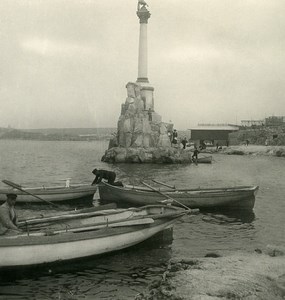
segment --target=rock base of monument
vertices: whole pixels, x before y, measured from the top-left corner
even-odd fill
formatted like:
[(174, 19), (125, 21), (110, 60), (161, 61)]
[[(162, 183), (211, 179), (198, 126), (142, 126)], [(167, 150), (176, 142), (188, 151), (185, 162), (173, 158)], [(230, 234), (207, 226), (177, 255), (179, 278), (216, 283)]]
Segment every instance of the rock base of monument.
[(154, 163), (163, 164), (167, 163), (171, 164), (184, 163), (192, 163), (191, 156), (193, 153), (189, 150), (181, 148), (177, 146), (178, 147), (169, 147), (147, 148), (134, 148), (114, 147), (107, 150), (106, 151), (101, 160), (101, 161), (109, 163)]

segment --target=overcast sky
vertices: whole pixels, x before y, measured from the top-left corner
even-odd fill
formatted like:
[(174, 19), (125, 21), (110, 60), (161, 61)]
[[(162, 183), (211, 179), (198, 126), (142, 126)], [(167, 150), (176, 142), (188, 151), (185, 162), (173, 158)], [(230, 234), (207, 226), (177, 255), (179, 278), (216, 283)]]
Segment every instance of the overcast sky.
[[(137, 79), (138, 61), (139, 20), (136, 15), (137, 0), (111, 1), (107, 0), (0, 0), (0, 127), (12, 126), (18, 128), (85, 127), (117, 127), (121, 104), (126, 100), (126, 83)], [(147, 0), (151, 14), (148, 25), (148, 78), (154, 89), (155, 111), (159, 113), (165, 122), (172, 121), (177, 129), (186, 129), (201, 123), (238, 123), (242, 120), (249, 119), (257, 120), (272, 115), (285, 115), (285, 0)]]

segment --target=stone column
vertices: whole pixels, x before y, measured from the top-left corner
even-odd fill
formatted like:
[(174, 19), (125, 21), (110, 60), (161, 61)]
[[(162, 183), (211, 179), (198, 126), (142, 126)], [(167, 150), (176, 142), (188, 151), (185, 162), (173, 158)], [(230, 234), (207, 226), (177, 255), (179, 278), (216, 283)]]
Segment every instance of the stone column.
[(148, 83), (147, 68), (147, 26), (148, 20), (150, 17), (150, 13), (145, 6), (148, 5), (143, 1), (139, 1), (138, 3), (137, 16), (139, 17), (140, 23), (139, 47), (138, 68), (138, 77), (137, 82), (140, 83)]

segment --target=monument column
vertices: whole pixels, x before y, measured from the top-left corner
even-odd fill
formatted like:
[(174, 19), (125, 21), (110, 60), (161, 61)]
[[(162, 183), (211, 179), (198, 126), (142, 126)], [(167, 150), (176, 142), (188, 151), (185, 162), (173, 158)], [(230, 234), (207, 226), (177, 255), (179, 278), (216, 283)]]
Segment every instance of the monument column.
[(146, 6), (147, 4), (143, 1), (138, 1), (137, 17), (138, 15), (140, 22), (139, 48), (138, 67), (138, 75), (137, 82), (140, 83), (148, 83), (147, 68), (147, 24), (151, 14), (150, 13), (147, 9)]
[(148, 76), (147, 71), (148, 73), (148, 64), (147, 57), (148, 59), (147, 36), (147, 24), (151, 14), (146, 7), (147, 3), (143, 0), (138, 0), (137, 13), (140, 23), (139, 47), (138, 64), (138, 77), (136, 82), (141, 86), (141, 95), (145, 102), (145, 110), (149, 110), (153, 111), (152, 116), (154, 121), (158, 121), (161, 119), (154, 111), (154, 102), (153, 95), (154, 89), (149, 83)]

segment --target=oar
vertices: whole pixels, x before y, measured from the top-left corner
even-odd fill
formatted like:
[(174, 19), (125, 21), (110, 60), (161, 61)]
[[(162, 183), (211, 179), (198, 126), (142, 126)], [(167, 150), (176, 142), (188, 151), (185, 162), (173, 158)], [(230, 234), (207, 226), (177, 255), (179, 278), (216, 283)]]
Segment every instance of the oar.
[[(81, 232), (95, 230), (104, 228), (109, 227), (109, 228), (122, 227), (130, 226), (147, 225), (154, 223), (154, 219), (150, 217), (146, 217), (148, 218), (142, 218), (127, 220), (121, 220), (116, 222), (110, 223), (106, 222), (92, 226), (87, 226), (72, 228), (61, 230), (52, 231), (47, 233), (43, 232), (28, 233), (29, 236), (38, 236), (51, 235), (63, 233), (68, 232)], [(21, 235), (16, 235), (19, 236), (25, 236), (28, 234), (19, 234)]]
[[(62, 222), (70, 220), (72, 221), (73, 220), (90, 218), (98, 216), (104, 216), (108, 217), (108, 215), (104, 213), (96, 211), (88, 213), (79, 213), (79, 214), (71, 212), (72, 213), (68, 214), (55, 215), (52, 217), (48, 217), (36, 218), (18, 221), (18, 225), (21, 226), (29, 224), (27, 225), (32, 225), (44, 223), (51, 223)], [(110, 208), (109, 213), (114, 213), (119, 211), (117, 210), (111, 210)]]
[(167, 198), (175, 202), (183, 207), (188, 210), (191, 211), (191, 209), (180, 202), (176, 200), (168, 195), (164, 193), (163, 193), (157, 189), (149, 185), (144, 182), (140, 182), (143, 184), (154, 191), (155, 191)]
[(163, 185), (172, 189), (175, 189), (176, 190), (175, 186), (172, 186), (165, 183), (161, 182), (157, 180), (152, 179), (153, 182)]
[(49, 204), (54, 206), (55, 207), (60, 208), (59, 206), (51, 202), (36, 195), (27, 191), (24, 189), (19, 185), (10, 181), (6, 180), (2, 180), (2, 182), (10, 186), (23, 192), (36, 198)]

